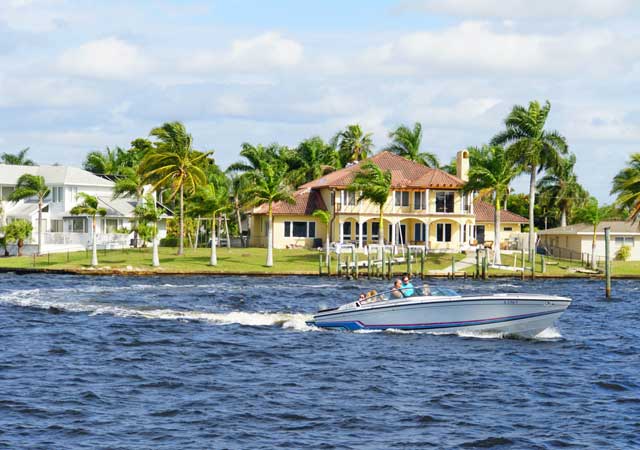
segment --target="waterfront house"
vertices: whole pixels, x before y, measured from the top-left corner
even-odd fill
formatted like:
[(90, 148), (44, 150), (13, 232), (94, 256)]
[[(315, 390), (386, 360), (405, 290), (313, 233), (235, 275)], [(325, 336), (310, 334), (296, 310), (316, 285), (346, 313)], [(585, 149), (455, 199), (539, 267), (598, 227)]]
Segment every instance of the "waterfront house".
[[(538, 246), (546, 248), (549, 253), (562, 257), (578, 259), (583, 255), (592, 255), (593, 225), (584, 223), (576, 224), (539, 231), (540, 241)], [(630, 250), (630, 261), (640, 261), (640, 228), (637, 223), (625, 221), (603, 221), (596, 227), (596, 257), (604, 260), (605, 252), (604, 229), (610, 227), (610, 250), (612, 259), (622, 246), (628, 246)]]
[[(102, 248), (121, 248), (130, 245), (133, 234), (131, 230), (134, 219), (133, 211), (137, 203), (136, 199), (132, 198), (113, 199), (114, 182), (78, 168), (66, 166), (25, 166), (0, 164), (0, 200), (5, 214), (0, 219), (0, 225), (19, 219), (25, 219), (32, 223), (33, 229), (31, 240), (27, 244), (25, 251), (32, 251), (37, 241), (38, 231), (38, 203), (36, 198), (25, 199), (15, 203), (8, 200), (9, 196), (15, 189), (19, 177), (24, 174), (41, 175), (51, 191), (43, 206), (42, 222), (44, 230), (43, 252), (54, 252), (84, 249), (91, 244), (91, 218), (86, 216), (73, 216), (69, 211), (78, 204), (77, 195), (81, 192), (97, 197), (100, 206), (107, 210), (107, 216), (97, 218), (96, 239), (98, 246)], [(169, 213), (166, 209), (167, 213), (160, 223), (159, 232), (160, 239), (166, 235), (165, 220)]]
[[(383, 209), (385, 243), (395, 245), (417, 245), (440, 251), (457, 251), (482, 243), (485, 239), (492, 239), (493, 216), (486, 211), (493, 206), (481, 203), (482, 223), (477, 222), (473, 194), (463, 191), (469, 173), (469, 153), (465, 150), (456, 153), (457, 176), (438, 169), (431, 168), (386, 151), (373, 155), (370, 160), (384, 170), (389, 170), (392, 175), (391, 192)], [(326, 226), (311, 215), (315, 209), (330, 210), (331, 218), (329, 225), (330, 238), (333, 243), (351, 244), (361, 248), (369, 244), (378, 244), (379, 224), (379, 207), (366, 200), (358, 201), (358, 193), (347, 190), (360, 168), (361, 162), (349, 166), (302, 185), (294, 195), (295, 203), (278, 202), (273, 205), (274, 224), (273, 237), (275, 248), (309, 247), (320, 246), (326, 234)], [(250, 246), (266, 246), (267, 204), (253, 208), (250, 221)], [(505, 211), (503, 229), (518, 233), (520, 225), (525, 219)], [(512, 237), (507, 233), (505, 239)]]

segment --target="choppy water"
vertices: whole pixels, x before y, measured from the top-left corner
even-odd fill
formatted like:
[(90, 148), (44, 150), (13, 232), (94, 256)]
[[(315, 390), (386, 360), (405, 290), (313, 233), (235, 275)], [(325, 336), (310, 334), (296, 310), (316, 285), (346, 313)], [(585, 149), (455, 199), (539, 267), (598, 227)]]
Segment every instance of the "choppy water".
[(114, 278), (0, 274), (0, 448), (124, 448), (128, 449), (273, 448), (640, 448), (640, 281), (622, 281), (614, 283), (615, 302), (602, 302), (602, 283), (593, 281), (481, 282), (463, 281), (435, 282), (464, 292), (529, 291), (571, 296), (575, 300), (558, 325), (538, 340), (501, 339), (496, 337), (383, 332), (355, 333), (316, 330), (304, 323), (317, 308), (342, 304), (367, 288), (383, 289), (384, 283), (351, 282), (312, 278)]

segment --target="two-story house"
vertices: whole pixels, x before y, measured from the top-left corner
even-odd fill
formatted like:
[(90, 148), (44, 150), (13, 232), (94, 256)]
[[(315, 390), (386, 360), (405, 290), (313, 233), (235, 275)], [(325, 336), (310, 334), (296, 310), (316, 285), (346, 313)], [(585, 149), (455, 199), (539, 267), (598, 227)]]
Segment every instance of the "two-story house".
[[(38, 203), (36, 197), (14, 202), (9, 201), (10, 194), (15, 190), (19, 177), (25, 174), (42, 176), (50, 190), (50, 194), (45, 200), (42, 217), (42, 222), (44, 234), (43, 251), (48, 252), (83, 249), (91, 243), (91, 218), (86, 216), (75, 216), (70, 213), (71, 209), (78, 204), (77, 194), (81, 192), (97, 197), (100, 206), (107, 210), (107, 216), (97, 218), (96, 239), (98, 245), (107, 248), (118, 248), (129, 245), (132, 235), (131, 230), (134, 219), (134, 209), (137, 203), (136, 199), (132, 198), (113, 199), (114, 182), (78, 168), (65, 166), (25, 166), (0, 164), (0, 200), (3, 211), (0, 221), (0, 226), (17, 219), (25, 219), (33, 224), (32, 240), (27, 244), (36, 244), (38, 233)], [(164, 218), (160, 224), (159, 236), (163, 238), (166, 234)]]

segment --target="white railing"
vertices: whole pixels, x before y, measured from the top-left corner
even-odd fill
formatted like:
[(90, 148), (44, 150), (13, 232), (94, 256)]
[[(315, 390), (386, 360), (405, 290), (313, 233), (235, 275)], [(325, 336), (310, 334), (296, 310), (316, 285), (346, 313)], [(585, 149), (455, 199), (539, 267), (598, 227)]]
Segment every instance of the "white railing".
[[(46, 244), (65, 245), (78, 245), (89, 246), (93, 241), (90, 233), (57, 232), (46, 232), (44, 235), (44, 241)], [(96, 241), (97, 245), (107, 245), (128, 246), (130, 241), (130, 234), (114, 233), (98, 233), (96, 236)]]

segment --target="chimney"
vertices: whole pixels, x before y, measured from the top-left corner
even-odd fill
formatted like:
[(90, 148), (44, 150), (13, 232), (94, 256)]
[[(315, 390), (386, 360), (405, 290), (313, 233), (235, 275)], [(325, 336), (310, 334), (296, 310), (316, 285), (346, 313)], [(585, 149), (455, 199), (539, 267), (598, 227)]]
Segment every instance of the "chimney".
[(458, 178), (461, 178), (464, 182), (468, 181), (469, 177), (469, 153), (467, 149), (457, 152), (456, 159), (456, 171)]

